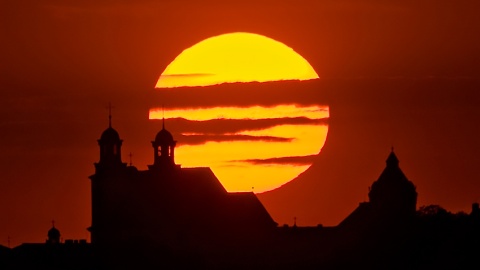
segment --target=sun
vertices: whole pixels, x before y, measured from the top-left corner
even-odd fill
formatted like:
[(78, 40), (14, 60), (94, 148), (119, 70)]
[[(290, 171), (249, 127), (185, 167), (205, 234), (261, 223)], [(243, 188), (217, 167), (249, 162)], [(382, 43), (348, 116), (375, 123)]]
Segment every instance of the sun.
[(312, 66), (300, 55), (291, 48), (280, 42), (262, 35), (242, 32), (235, 32), (212, 37), (204, 40), (185, 50), (170, 63), (161, 75), (155, 87), (160, 88), (213, 85), (222, 83), (245, 82), (261, 82), (285, 80), (307, 80), (319, 78)]
[[(224, 105), (220, 103), (216, 105), (194, 106), (187, 104), (175, 107), (150, 108), (149, 119), (166, 119), (167, 127), (171, 128), (177, 142), (175, 153), (177, 163), (184, 167), (210, 167), (228, 192), (252, 191), (258, 193), (275, 189), (289, 182), (311, 166), (314, 156), (320, 152), (326, 140), (328, 130), (329, 106), (318, 104), (280, 103), (274, 105), (255, 100), (255, 105), (249, 106)], [(172, 61), (161, 75), (156, 85), (160, 92), (179, 93), (175, 101), (185, 99), (189, 92), (198, 89), (205, 93), (226, 83), (238, 83), (238, 91), (243, 92), (252, 85), (244, 82), (262, 82), (259, 91), (268, 85), (268, 81), (301, 81), (319, 78), (312, 66), (301, 56), (291, 48), (280, 42), (261, 35), (241, 32), (225, 34), (206, 39), (185, 50)], [(216, 96), (205, 95), (205, 99), (215, 100)], [(299, 86), (291, 90), (291, 95), (295, 96)], [(163, 99), (162, 104), (168, 104), (168, 100)]]

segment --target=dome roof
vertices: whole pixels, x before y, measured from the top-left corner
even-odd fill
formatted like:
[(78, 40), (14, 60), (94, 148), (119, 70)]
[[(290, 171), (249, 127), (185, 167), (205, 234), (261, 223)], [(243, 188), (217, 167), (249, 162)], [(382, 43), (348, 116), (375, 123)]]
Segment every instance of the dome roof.
[(120, 139), (119, 135), (117, 131), (111, 127), (108, 127), (102, 134), (100, 140), (103, 141), (112, 141), (117, 142), (115, 141), (120, 141)]
[(387, 165), (379, 177), (378, 180), (373, 183), (370, 190), (369, 196), (377, 198), (380, 197), (385, 198), (392, 197), (403, 197), (407, 198), (412, 195), (416, 196), (416, 188), (414, 184), (409, 180), (407, 178), (398, 165), (399, 161), (395, 154), (392, 149), (392, 151), (386, 161)]
[(54, 227), (52, 227), (48, 232), (48, 237), (51, 238), (59, 238), (60, 236), (60, 231)]
[(162, 130), (158, 132), (155, 138), (155, 142), (158, 144), (170, 144), (174, 143), (174, 140), (172, 134), (164, 128), (162, 128)]

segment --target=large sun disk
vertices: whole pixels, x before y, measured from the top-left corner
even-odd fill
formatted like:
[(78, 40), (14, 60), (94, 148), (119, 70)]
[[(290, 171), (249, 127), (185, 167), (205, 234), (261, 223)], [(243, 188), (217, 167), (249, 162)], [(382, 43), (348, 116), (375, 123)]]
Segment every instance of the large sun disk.
[(185, 50), (170, 63), (157, 81), (156, 88), (165, 88), (191, 86), (205, 86), (223, 83), (244, 82), (261, 82), (287, 80), (307, 80), (319, 78), (312, 66), (302, 56), (286, 45), (273, 39), (257, 34), (237, 32), (212, 37), (204, 40)]
[[(254, 101), (254, 106), (225, 105), (220, 102), (216, 103), (217, 94), (211, 95), (207, 90), (205, 96), (206, 103), (199, 102), (197, 107), (184, 106), (170, 109), (150, 108), (149, 119), (178, 119), (169, 123), (174, 131), (182, 135), (176, 150), (176, 161), (183, 167), (210, 167), (228, 192), (265, 192), (282, 186), (306, 170), (313, 162), (313, 157), (321, 151), (326, 140), (328, 130), (329, 106), (317, 104), (310, 105), (293, 103), (288, 104)], [(310, 80), (319, 78), (312, 66), (295, 50), (276, 40), (257, 34), (239, 32), (215, 36), (204, 40), (184, 50), (167, 66), (157, 81), (156, 88), (195, 87), (226, 83), (261, 82), (295, 80)], [(169, 90), (178, 93), (178, 98), (187, 98), (183, 96), (190, 89), (183, 89), (187, 91)], [(238, 91), (242, 91), (243, 87), (251, 87), (252, 84), (238, 85)], [(293, 88), (292, 97), (299, 94)]]

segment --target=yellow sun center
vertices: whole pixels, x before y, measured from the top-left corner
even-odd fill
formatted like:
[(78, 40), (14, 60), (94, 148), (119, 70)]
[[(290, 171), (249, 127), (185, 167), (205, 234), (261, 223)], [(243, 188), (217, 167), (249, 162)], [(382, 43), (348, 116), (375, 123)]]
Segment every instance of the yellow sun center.
[[(290, 181), (308, 168), (312, 163), (312, 157), (319, 153), (325, 142), (328, 130), (328, 126), (325, 120), (329, 118), (329, 107), (324, 105), (279, 104), (267, 106), (256, 100), (257, 105), (249, 107), (233, 106), (229, 107), (221, 104), (193, 108), (187, 105), (168, 109), (151, 108), (149, 119), (160, 119), (164, 117), (175, 119), (168, 122), (168, 126), (172, 127), (178, 143), (176, 151), (176, 162), (184, 167), (210, 167), (228, 192), (247, 191), (262, 192), (274, 189)], [(317, 79), (318, 75), (307, 61), (292, 49), (284, 44), (264, 36), (248, 33), (230, 33), (206, 39), (185, 50), (172, 61), (161, 75), (156, 85), (157, 88), (163, 88), (203, 86), (239, 82), (260, 82), (290, 80), (304, 80)], [(178, 99), (184, 99), (189, 92), (178, 91)], [(205, 96), (205, 99), (215, 100), (215, 96)], [(292, 88), (292, 97), (296, 95), (295, 90)], [(250, 87), (246, 85), (239, 87)]]
[(282, 43), (261, 35), (256, 34), (239, 32), (220, 35), (206, 39), (185, 50), (169, 64), (158, 80), (156, 86), (158, 88), (164, 88), (188, 86), (202, 86), (213, 85), (228, 82), (251, 82), (256, 81), (260, 82), (286, 80), (306, 80), (319, 78), (317, 74), (308, 62), (291, 48)]

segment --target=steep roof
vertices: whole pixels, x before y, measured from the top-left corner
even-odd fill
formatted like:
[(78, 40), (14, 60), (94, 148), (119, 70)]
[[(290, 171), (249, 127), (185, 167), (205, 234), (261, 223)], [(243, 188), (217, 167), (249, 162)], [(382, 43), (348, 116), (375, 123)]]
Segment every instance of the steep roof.
[(394, 200), (405, 200), (410, 198), (416, 202), (416, 188), (413, 183), (409, 181), (399, 166), (399, 161), (392, 149), (392, 151), (386, 161), (386, 166), (376, 182), (372, 184), (369, 194), (370, 202), (378, 204), (385, 204), (387, 202), (391, 202)]
[(243, 225), (248, 224), (252, 224), (256, 226), (272, 227), (278, 224), (273, 220), (268, 212), (258, 198), (253, 192), (239, 192), (237, 193), (229, 193), (228, 198), (229, 202), (228, 207), (233, 214), (233, 217), (237, 223)]

